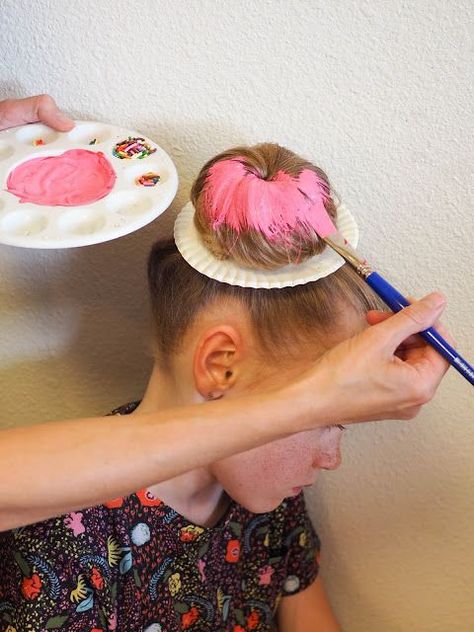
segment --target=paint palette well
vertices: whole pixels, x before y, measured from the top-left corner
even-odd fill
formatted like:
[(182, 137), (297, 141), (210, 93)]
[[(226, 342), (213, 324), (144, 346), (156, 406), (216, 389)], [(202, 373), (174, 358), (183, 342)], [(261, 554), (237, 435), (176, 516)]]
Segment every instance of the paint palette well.
[[(178, 185), (177, 171), (170, 157), (156, 143), (137, 132), (102, 123), (77, 121), (75, 129), (61, 134), (42, 124), (32, 124), (6, 130), (0, 132), (0, 243), (27, 248), (69, 248), (103, 242), (128, 234), (148, 224), (167, 209), (175, 196)], [(104, 179), (96, 170), (95, 164), (105, 166)], [(97, 180), (103, 184), (101, 189), (97, 184)]]

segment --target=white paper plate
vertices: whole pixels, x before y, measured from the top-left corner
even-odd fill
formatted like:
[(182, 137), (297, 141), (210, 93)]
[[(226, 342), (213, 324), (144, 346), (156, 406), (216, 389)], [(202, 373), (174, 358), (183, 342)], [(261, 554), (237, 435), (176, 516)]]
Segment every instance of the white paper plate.
[[(247, 268), (239, 265), (230, 259), (224, 260), (217, 259), (205, 246), (194, 223), (194, 207), (190, 201), (181, 211), (176, 219), (174, 233), (176, 244), (184, 259), (194, 268), (206, 276), (222, 282), (243, 287), (262, 288), (279, 288), (296, 286), (325, 277), (334, 272), (343, 265), (344, 259), (337, 253), (327, 246), (321, 254), (308, 259), (300, 264), (291, 264), (275, 270), (267, 270)], [(358, 226), (353, 216), (344, 205), (338, 205), (337, 225), (338, 229), (354, 248), (358, 245), (359, 234)]]
[[(168, 208), (175, 196), (178, 185), (178, 175), (172, 160), (161, 147), (138, 132), (103, 123), (83, 121), (76, 121), (76, 127), (68, 133), (57, 132), (42, 124), (31, 124), (0, 131), (0, 243), (27, 248), (70, 248), (104, 242), (130, 233), (148, 224)], [(20, 164), (30, 159), (58, 155), (70, 149), (84, 149), (104, 154), (115, 172), (116, 180), (112, 190), (108, 195), (93, 203), (79, 206), (45, 206), (27, 202), (22, 203), (17, 196), (6, 190), (8, 174)], [(113, 155), (115, 144), (129, 137), (143, 137), (157, 151), (141, 159), (121, 159)], [(160, 174), (160, 181), (154, 187), (145, 187), (136, 183), (136, 178), (147, 172), (154, 172)], [(36, 139), (42, 139), (45, 144), (38, 146), (33, 145)], [(97, 139), (97, 144), (89, 144), (92, 139)]]

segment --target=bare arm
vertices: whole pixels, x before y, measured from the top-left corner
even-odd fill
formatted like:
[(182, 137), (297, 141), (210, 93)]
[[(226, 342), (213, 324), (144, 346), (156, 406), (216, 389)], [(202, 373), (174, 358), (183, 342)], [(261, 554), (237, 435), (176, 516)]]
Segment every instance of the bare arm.
[[(165, 410), (159, 413), (71, 420), (8, 429), (0, 432), (0, 531), (97, 504), (173, 477), (186, 471), (289, 434), (293, 422), (295, 430), (307, 424), (304, 414), (296, 415), (291, 400), (276, 393), (270, 397), (257, 396), (239, 399), (222, 400)], [(321, 426), (324, 412), (321, 408)]]
[(283, 597), (278, 608), (278, 628), (279, 632), (341, 632), (341, 628), (338, 624), (325, 593), (321, 580), (318, 577), (311, 585), (304, 590), (294, 595)]
[(434, 323), (444, 309), (435, 294), (430, 296), (332, 349), (309, 371), (292, 385), (273, 385), (272, 389), (247, 398), (223, 400), (163, 411), (157, 414), (74, 420), (0, 431), (0, 531), (105, 501), (173, 477), (191, 469), (292, 433), (339, 422), (347, 423), (375, 419), (410, 419), (432, 396), (449, 365), (419, 338), (401, 352), (399, 347), (403, 340)]

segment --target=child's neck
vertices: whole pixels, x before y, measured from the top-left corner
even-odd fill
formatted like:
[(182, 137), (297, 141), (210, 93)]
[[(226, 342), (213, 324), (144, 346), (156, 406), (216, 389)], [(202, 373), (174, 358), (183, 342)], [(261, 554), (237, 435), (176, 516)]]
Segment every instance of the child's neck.
[(151, 374), (144, 394), (139, 405), (134, 412), (140, 414), (152, 413), (185, 404), (187, 403), (183, 401), (179, 401), (180, 397), (176, 383), (172, 375), (163, 372), (156, 363)]
[[(199, 468), (169, 480), (158, 483), (149, 488), (153, 494), (195, 524), (206, 526), (213, 526), (224, 514), (229, 504), (229, 499), (218, 482), (207, 468)], [(174, 379), (162, 371), (155, 365), (149, 380), (147, 388), (140, 404), (133, 414), (151, 413), (170, 408), (195, 402), (191, 396), (186, 395), (181, 385), (177, 385)]]
[(174, 478), (154, 485), (149, 488), (153, 494), (194, 524), (209, 527), (214, 526), (224, 514), (229, 505), (230, 500), (218, 482), (204, 469), (196, 469)]

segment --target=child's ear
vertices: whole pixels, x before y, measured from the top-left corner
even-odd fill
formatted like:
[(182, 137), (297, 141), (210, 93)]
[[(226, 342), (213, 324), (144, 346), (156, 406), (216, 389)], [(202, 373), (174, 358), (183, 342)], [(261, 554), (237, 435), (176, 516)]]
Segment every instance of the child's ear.
[(230, 389), (234, 386), (238, 377), (239, 365), (242, 355), (242, 338), (235, 328), (231, 326), (223, 325), (208, 330), (201, 338), (195, 350), (193, 370), (196, 388), (204, 399), (219, 399)]

